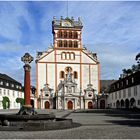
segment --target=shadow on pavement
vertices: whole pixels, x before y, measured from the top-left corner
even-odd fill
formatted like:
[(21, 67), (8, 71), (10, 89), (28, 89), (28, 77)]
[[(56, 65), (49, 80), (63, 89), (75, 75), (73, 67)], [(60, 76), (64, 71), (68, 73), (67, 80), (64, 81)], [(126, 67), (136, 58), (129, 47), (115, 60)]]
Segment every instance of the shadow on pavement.
[[(121, 125), (125, 125), (134, 127), (135, 126), (140, 127), (140, 111), (139, 109), (135, 110), (131, 109), (94, 109), (90, 110), (77, 110), (73, 113), (94, 113), (105, 116), (112, 117), (114, 118), (112, 119), (104, 120), (104, 121), (109, 123)], [(122, 119), (119, 118), (121, 117)]]

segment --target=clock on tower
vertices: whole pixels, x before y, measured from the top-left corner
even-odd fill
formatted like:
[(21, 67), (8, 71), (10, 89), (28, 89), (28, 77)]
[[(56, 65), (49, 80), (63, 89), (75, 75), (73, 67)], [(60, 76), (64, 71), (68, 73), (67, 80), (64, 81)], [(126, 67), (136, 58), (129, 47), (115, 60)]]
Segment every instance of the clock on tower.
[(73, 26), (72, 25), (69, 21), (63, 21), (62, 24), (62, 26), (69, 27)]

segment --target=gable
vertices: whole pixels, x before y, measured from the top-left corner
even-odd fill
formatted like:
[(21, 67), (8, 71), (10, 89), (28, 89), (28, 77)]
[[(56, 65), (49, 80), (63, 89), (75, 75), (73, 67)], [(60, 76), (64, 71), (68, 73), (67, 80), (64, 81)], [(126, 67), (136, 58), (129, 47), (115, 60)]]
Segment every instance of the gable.
[(82, 63), (88, 63), (97, 64), (99, 62), (97, 60), (84, 51), (82, 51)]
[(47, 52), (43, 55), (41, 57), (38, 61), (39, 62), (54, 62), (54, 50), (50, 51), (52, 52)]

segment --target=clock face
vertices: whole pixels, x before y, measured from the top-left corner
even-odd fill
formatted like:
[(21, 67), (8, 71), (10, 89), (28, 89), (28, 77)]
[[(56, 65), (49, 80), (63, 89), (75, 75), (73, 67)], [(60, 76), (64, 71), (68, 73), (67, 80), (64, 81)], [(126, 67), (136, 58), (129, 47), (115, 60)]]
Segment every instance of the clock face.
[(62, 22), (62, 26), (65, 26), (70, 27), (71, 25), (71, 23), (69, 22), (64, 21), (66, 22)]

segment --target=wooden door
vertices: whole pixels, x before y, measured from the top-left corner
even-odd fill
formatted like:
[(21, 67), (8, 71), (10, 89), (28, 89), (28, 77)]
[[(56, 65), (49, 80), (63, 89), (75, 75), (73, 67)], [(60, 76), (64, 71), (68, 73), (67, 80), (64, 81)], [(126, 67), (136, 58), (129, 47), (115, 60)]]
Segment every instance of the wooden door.
[(88, 103), (88, 109), (93, 109), (93, 105), (91, 101), (89, 102)]
[(47, 100), (45, 103), (45, 109), (49, 109), (50, 108), (50, 104)]
[(101, 100), (100, 103), (100, 109), (105, 109), (105, 100)]
[(72, 101), (68, 101), (67, 105), (68, 107), (68, 109), (73, 109), (73, 105)]

